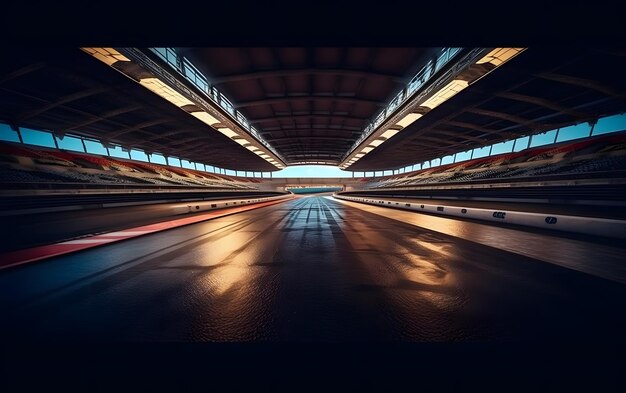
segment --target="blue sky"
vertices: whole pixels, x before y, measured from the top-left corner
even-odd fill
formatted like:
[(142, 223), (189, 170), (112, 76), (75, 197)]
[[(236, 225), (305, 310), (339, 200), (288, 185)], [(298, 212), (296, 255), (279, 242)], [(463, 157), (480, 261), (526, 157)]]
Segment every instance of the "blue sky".
[[(455, 162), (492, 155), (522, 150), (531, 147), (546, 145), (590, 136), (622, 131), (626, 128), (626, 114), (623, 113), (600, 118), (592, 129), (590, 123), (583, 123), (552, 130), (530, 136), (524, 136), (517, 139), (501, 142), (494, 145), (456, 153)], [(129, 152), (124, 150), (120, 147), (111, 147), (107, 150), (100, 142), (87, 140), (83, 143), (79, 137), (67, 135), (63, 139), (54, 136), (48, 131), (21, 128), (19, 133), (6, 124), (0, 122), (0, 141), (21, 142), (28, 144), (81, 152), (104, 155), (143, 161), (147, 161), (149, 157), (141, 150), (133, 149)], [(353, 172), (341, 170), (337, 167), (318, 165), (301, 165), (286, 168), (272, 173), (272, 177), (351, 177)], [(194, 168), (193, 164), (186, 160), (169, 157), (170, 165), (181, 166), (187, 168)], [(452, 162), (452, 155), (440, 159), (435, 159), (436, 163), (425, 163), (426, 167), (433, 165), (447, 164)], [(162, 164), (167, 164), (162, 154), (155, 154), (150, 155), (151, 162)], [(370, 171), (368, 175), (357, 171), (354, 177), (372, 176)], [(206, 170), (211, 172), (215, 169), (207, 164)], [(226, 174), (236, 175), (233, 170), (226, 170)], [(196, 168), (204, 171), (204, 163)], [(392, 171), (386, 170), (383, 175), (390, 175)], [(240, 171), (237, 175), (242, 176), (247, 175)], [(269, 176), (269, 172), (264, 172), (263, 177)], [(259, 171), (255, 176), (261, 176)]]
[(352, 177), (352, 172), (342, 170), (337, 167), (318, 165), (300, 165), (296, 166), (292, 166), (272, 173), (272, 177)]

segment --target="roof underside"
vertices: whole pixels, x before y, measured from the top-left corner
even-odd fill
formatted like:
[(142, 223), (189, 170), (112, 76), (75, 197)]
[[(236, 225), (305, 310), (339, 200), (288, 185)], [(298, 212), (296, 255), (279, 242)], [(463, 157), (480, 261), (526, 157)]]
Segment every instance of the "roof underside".
[[(235, 106), (289, 164), (312, 163), (339, 164), (367, 125), (439, 49), (393, 48), (179, 48)], [(563, 48), (530, 48), (434, 109), (349, 167), (352, 171), (391, 169), (533, 133), (594, 119), (626, 110), (626, 80), (622, 74), (626, 66), (626, 50)], [(268, 171), (277, 169), (266, 161), (125, 76), (77, 49), (16, 49), (0, 63), (0, 120), (15, 125), (95, 137), (105, 141), (236, 170)]]
[(522, 136), (588, 121), (593, 121), (599, 117), (626, 111), (626, 80), (623, 74), (626, 67), (626, 51), (620, 50), (565, 48), (529, 48), (518, 56), (470, 86), (403, 130), (379, 148), (375, 149), (350, 166), (350, 171), (394, 169), (459, 152), (492, 144)]
[(436, 49), (402, 48), (176, 48), (179, 52), (189, 59), (206, 75), (210, 82), (226, 95), (235, 106), (289, 164), (308, 162), (323, 162), (336, 165), (356, 140), (372, 118), (379, 113), (421, 67), (436, 53)]
[(61, 135), (66, 133), (92, 137), (111, 143), (119, 144), (126, 148), (138, 148), (150, 153), (160, 153), (235, 170), (276, 171), (276, 167), (183, 111), (112, 68), (108, 67), (79, 49), (12, 49), (12, 53), (0, 62), (0, 120), (15, 126), (28, 127), (50, 130)]

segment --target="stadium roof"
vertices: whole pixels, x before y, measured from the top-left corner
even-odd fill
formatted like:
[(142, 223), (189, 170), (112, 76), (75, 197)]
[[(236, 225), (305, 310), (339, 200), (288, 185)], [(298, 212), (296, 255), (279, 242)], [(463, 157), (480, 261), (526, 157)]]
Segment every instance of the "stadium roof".
[[(59, 134), (72, 133), (98, 138), (112, 144), (170, 155), (231, 169), (265, 171), (303, 163), (325, 163), (359, 171), (391, 169), (533, 133), (570, 125), (626, 110), (626, 84), (621, 71), (626, 68), (626, 50), (582, 48), (519, 48), (505, 62), (499, 61), (496, 48), (464, 48), (454, 53), (412, 91), (408, 89), (417, 74), (437, 62), (443, 48), (172, 48), (183, 72), (187, 61), (210, 85), (207, 93), (185, 73), (179, 73), (150, 49), (116, 48), (103, 57), (94, 48), (74, 49), (15, 49), (0, 65), (0, 119), (13, 125), (49, 129)], [(216, 96), (223, 97), (230, 107), (212, 105)], [(388, 105), (403, 93), (398, 105)]]

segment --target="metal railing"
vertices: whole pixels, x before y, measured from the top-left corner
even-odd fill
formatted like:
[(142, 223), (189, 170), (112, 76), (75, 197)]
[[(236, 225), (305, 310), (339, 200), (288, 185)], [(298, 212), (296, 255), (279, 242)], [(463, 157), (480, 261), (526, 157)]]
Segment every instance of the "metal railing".
[(435, 60), (430, 60), (410, 81), (403, 90), (398, 93), (391, 101), (374, 119), (363, 131), (361, 135), (354, 144), (350, 150), (351, 152), (373, 133), (378, 127), (394, 113), (394, 111), (412, 97), (415, 92), (429, 80), (431, 76), (441, 69), (453, 59), (455, 55), (459, 53), (463, 48), (443, 48), (441, 52)]
[(274, 149), (258, 132), (255, 128), (251, 126), (243, 114), (235, 109), (231, 102), (216, 88), (212, 86), (206, 77), (187, 59), (183, 56), (179, 56), (172, 48), (150, 48), (151, 51), (156, 54), (181, 75), (209, 97), (215, 103), (221, 108), (230, 114), (240, 127), (249, 133), (275, 155), (284, 161), (282, 158)]
[[(276, 155), (280, 157), (275, 151), (248, 122), (244, 115), (235, 109), (228, 99), (213, 86), (209, 82), (207, 78), (187, 59), (179, 55), (171, 48), (149, 48), (180, 74), (202, 91), (224, 110), (231, 114), (241, 127), (255, 137), (262, 144)], [(352, 147), (351, 151), (374, 132), (377, 128), (381, 124), (391, 116), (397, 108), (403, 104), (422, 86), (429, 80), (431, 76), (441, 69), (460, 52), (463, 48), (443, 48), (437, 58), (429, 61), (391, 101), (363, 131), (361, 135)]]

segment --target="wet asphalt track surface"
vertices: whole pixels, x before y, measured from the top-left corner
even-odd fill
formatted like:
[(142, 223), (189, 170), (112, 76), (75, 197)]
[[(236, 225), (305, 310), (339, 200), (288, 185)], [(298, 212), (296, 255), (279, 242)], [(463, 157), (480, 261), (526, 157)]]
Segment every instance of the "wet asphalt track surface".
[(118, 341), (319, 342), (404, 341), (421, 342), (489, 342), (618, 339), (626, 327), (626, 287), (621, 284), (376, 215), (321, 197), (306, 197), (262, 208), (0, 272), (0, 311), (3, 318), (0, 333), (16, 341)]

